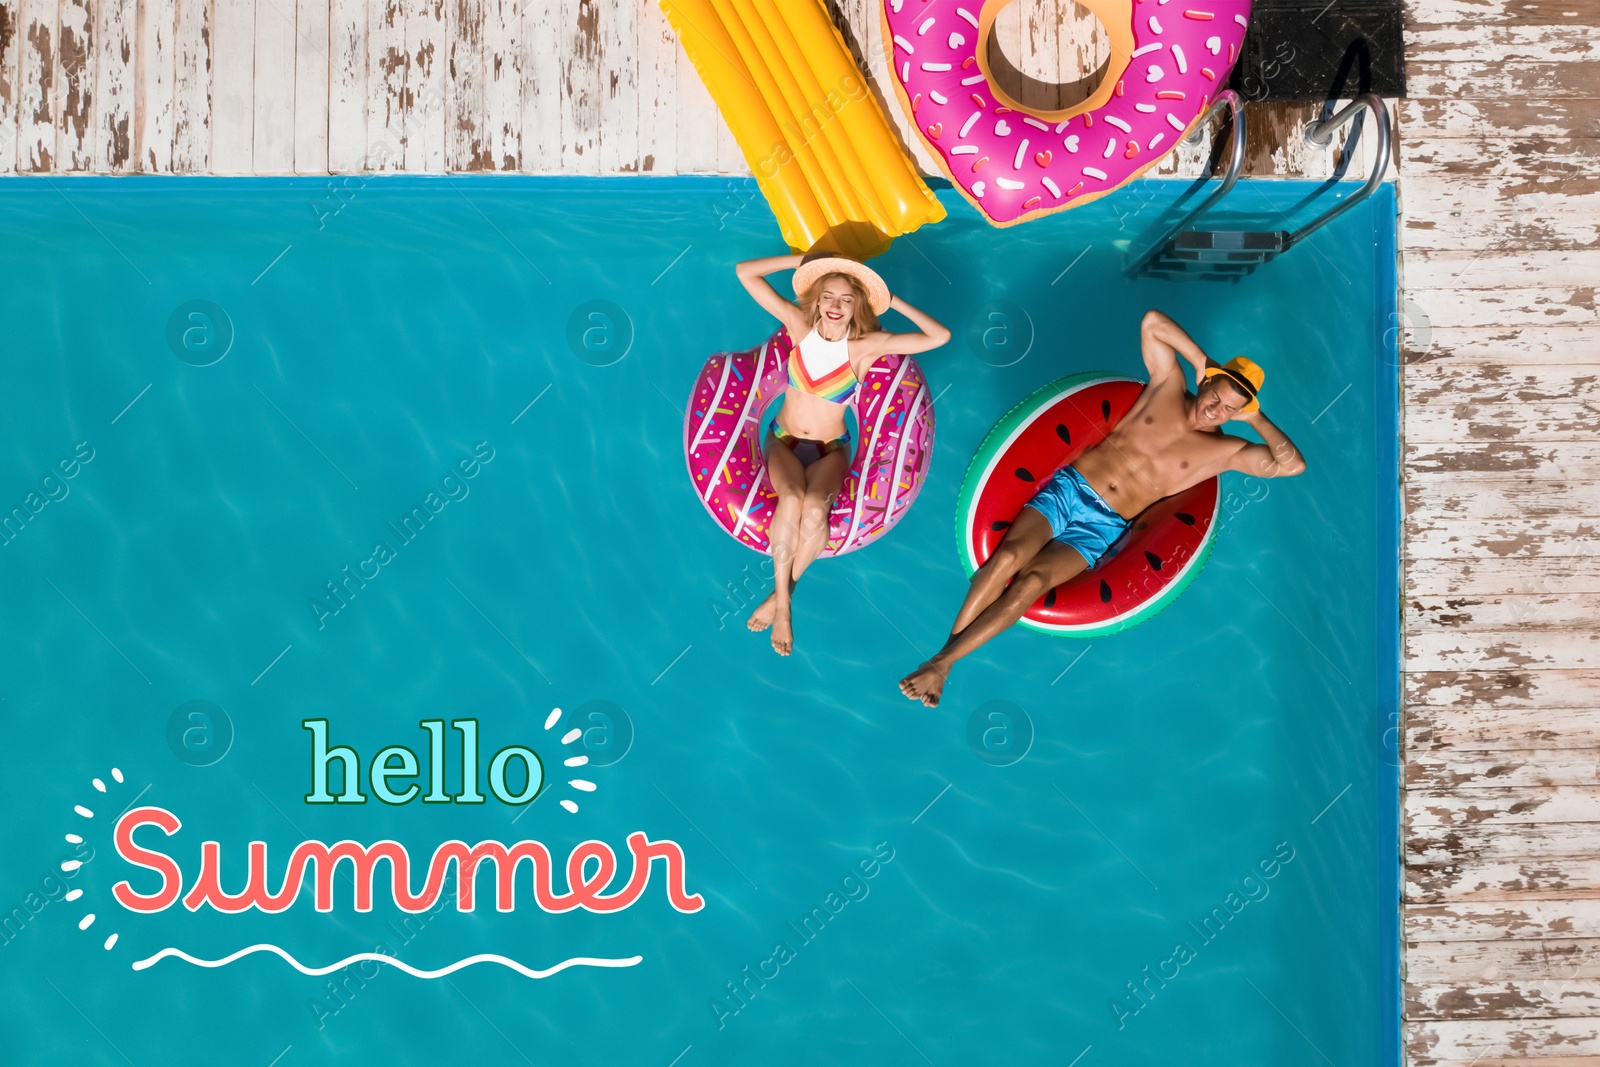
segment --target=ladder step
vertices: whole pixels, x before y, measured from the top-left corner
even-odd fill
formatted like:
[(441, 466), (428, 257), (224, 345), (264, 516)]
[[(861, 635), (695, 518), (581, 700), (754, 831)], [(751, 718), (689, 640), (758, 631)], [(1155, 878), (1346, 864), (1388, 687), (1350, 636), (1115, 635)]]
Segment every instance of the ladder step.
[(1262, 252), (1274, 254), (1284, 251), (1288, 234), (1283, 231), (1223, 231), (1199, 230), (1180, 234), (1173, 241), (1170, 247), (1173, 252), (1231, 251), (1236, 252)]

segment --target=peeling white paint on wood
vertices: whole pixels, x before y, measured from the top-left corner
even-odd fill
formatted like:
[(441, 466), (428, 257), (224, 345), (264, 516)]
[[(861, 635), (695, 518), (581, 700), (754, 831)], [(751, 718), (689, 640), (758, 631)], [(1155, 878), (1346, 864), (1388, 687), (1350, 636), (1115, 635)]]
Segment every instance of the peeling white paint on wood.
[(134, 74), (134, 35), (136, 24), (137, 0), (98, 0), (96, 7), (96, 26), (93, 38), (95, 84), (91, 103), (92, 121), (90, 137), (92, 169), (102, 173), (124, 173), (138, 167), (133, 152)]
[(173, 154), (173, 171), (180, 173), (204, 173), (209, 170), (212, 75), (212, 4), (207, 0), (177, 0), (174, 38), (175, 64)]
[(48, 172), (55, 169), (55, 94), (54, 87), (57, 20), (57, 0), (22, 0), (20, 30), (21, 47), (18, 83), (18, 170), (24, 172)]
[[(294, 7), (294, 69), (292, 111), (293, 140), (290, 165), (297, 174), (325, 174), (329, 172), (329, 133), (331, 93), (331, 0), (298, 0)], [(286, 21), (290, 8), (286, 2), (284, 8)]]

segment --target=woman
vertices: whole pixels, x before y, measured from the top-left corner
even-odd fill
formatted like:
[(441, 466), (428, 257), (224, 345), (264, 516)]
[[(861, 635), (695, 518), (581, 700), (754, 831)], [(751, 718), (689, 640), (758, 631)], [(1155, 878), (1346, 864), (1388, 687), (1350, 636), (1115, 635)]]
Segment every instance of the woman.
[[(827, 252), (813, 252), (803, 256), (776, 256), (738, 263), (738, 276), (755, 301), (778, 318), (797, 343), (788, 360), (789, 383), (779, 412), (769, 423), (763, 446), (767, 470), (779, 498), (769, 527), (775, 589), (753, 613), (747, 625), (753, 631), (772, 628), (771, 643), (777, 654), (788, 656), (793, 648), (791, 594), (799, 577), (825, 546), (829, 536), (829, 512), (851, 461), (845, 410), (864, 374), (879, 354), (891, 353), (910, 355), (938, 348), (952, 336), (942, 324), (891, 294), (879, 275), (859, 262)], [(892, 307), (923, 330), (913, 334), (892, 334), (880, 329), (877, 316)], [(783, 298), (766, 279), (766, 275), (793, 268), (796, 303)]]

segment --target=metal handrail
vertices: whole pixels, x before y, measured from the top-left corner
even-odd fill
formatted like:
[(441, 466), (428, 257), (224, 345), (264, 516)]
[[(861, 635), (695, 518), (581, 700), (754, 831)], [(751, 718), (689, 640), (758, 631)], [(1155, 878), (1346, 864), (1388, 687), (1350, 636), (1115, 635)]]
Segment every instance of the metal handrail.
[(1372, 111), (1378, 139), (1374, 168), (1363, 186), (1336, 206), (1290, 235), (1283, 246), (1285, 251), (1352, 208), (1372, 194), (1381, 183), (1388, 169), (1391, 151), (1391, 124), (1387, 108), (1382, 99), (1374, 93), (1363, 93), (1330, 118), (1308, 125), (1305, 131), (1305, 143), (1317, 148), (1326, 148), (1331, 142), (1333, 132), (1347, 123), (1364, 109)]
[(1146, 250), (1127, 270), (1127, 276), (1134, 276), (1166, 247), (1169, 242), (1228, 193), (1240, 177), (1245, 157), (1246, 128), (1244, 120), (1244, 100), (1234, 90), (1223, 90), (1191, 132), (1184, 139), (1185, 143), (1196, 144), (1214, 116), (1225, 106), (1228, 110), (1233, 132), (1232, 153), (1222, 181), (1204, 201), (1181, 218), (1158, 240), (1151, 244)]

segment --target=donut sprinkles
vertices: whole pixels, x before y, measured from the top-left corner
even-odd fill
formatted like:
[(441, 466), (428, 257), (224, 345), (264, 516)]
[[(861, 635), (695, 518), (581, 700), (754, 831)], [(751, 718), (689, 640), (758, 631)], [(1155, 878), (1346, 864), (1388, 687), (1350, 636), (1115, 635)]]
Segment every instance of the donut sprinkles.
[[(766, 430), (765, 411), (787, 388), (786, 364), (794, 342), (782, 328), (760, 346), (750, 350), (712, 355), (696, 378), (685, 417), (685, 456), (697, 494), (715, 522), (743, 544), (770, 555), (768, 528), (777, 496), (766, 471), (762, 445)], [(852, 400), (860, 438), (829, 517), (829, 539), (822, 556), (843, 555), (874, 542), (900, 521), (920, 491), (931, 459), (934, 430), (933, 406), (924, 375), (914, 358), (885, 354), (872, 363)]]
[(1116, 86), (1102, 105), (1037, 115), (1005, 103), (979, 67), (980, 18), (986, 6), (1003, 7), (1007, 0), (883, 0), (883, 36), (892, 48), (891, 74), (902, 106), (921, 138), (956, 187), (995, 225), (1006, 226), (1097, 199), (1135, 178), (1173, 150), (1227, 82), (1248, 25), (1251, 0), (1087, 0), (1084, 4), (1107, 24), (1131, 25), (1133, 47), (1122, 66), (1114, 53), (1105, 77)]

